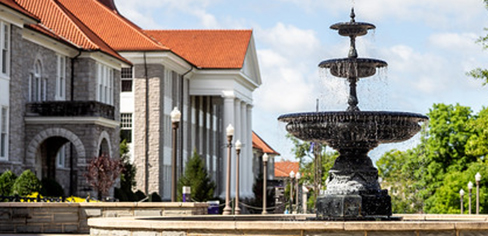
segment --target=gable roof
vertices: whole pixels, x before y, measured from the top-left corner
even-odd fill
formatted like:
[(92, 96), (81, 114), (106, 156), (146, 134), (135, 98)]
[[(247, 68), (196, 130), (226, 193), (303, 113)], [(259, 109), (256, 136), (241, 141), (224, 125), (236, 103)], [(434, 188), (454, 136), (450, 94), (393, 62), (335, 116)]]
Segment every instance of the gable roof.
[(173, 52), (182, 57), (194, 65), (200, 68), (213, 69), (239, 69), (243, 67), (244, 60), (248, 49), (252, 34), (252, 30), (144, 30), (150, 35), (162, 44), (170, 48)]
[(264, 154), (265, 153), (277, 155), (281, 155), (273, 149), (262, 139), (253, 131), (252, 134), (252, 140), (253, 148), (257, 148), (262, 150)]
[(112, 9), (96, 0), (56, 0), (70, 11), (94, 32), (114, 49), (118, 51), (153, 51), (170, 50), (158, 42), (152, 39), (139, 27)]
[(298, 162), (286, 161), (282, 161), (280, 162), (275, 162), (274, 165), (275, 169), (274, 170), (274, 176), (278, 178), (289, 178), (289, 175), (291, 171), (294, 171), (294, 173), (298, 173), (299, 171), (299, 164)]
[[(112, 56), (126, 63), (131, 64), (131, 63), (121, 56), (78, 19), (69, 11), (63, 6), (56, 1), (52, 0), (38, 0), (34, 1), (28, 0), (15, 0), (19, 5), (36, 16), (40, 19), (40, 26), (33, 26), (30, 28), (37, 30), (42, 33), (52, 37), (54, 33), (57, 37), (53, 38), (58, 39), (62, 38), (82, 49), (90, 51), (95, 51), (99, 50)], [(49, 29), (49, 31), (43, 29), (45, 28)]]

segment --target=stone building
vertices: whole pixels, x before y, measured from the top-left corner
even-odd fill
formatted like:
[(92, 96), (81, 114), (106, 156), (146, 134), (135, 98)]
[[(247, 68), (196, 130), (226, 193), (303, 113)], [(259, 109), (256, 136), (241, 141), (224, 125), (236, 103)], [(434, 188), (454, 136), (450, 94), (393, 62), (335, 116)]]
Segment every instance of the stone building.
[[(112, 0), (0, 0), (1, 4), (22, 15), (23, 22), (18, 23), (17, 36), (22, 44), (18, 46), (19, 61), (18, 68), (33, 68), (29, 70), (19, 70), (18, 80), (10, 79), (10, 94), (8, 99), (1, 97), (10, 101), (7, 124), (13, 132), (9, 132), (10, 156), (0, 163), (0, 168), (33, 169), (41, 176), (54, 177), (66, 188), (73, 188), (72, 192), (80, 193), (82, 179), (80, 171), (85, 167), (87, 159), (104, 152), (118, 158), (119, 130), (122, 138), (129, 141), (131, 158), (137, 169), (137, 188), (148, 194), (156, 192), (166, 200), (170, 199), (171, 181), (172, 133), (170, 113), (177, 106), (183, 115), (177, 134), (177, 170), (180, 175), (187, 160), (195, 150), (204, 160), (208, 169), (217, 185), (217, 192), (221, 197), (225, 194), (226, 138), (225, 126), (232, 124), (235, 128), (234, 142), (239, 139), (243, 144), (241, 154), (240, 173), (245, 173), (240, 183), (242, 197), (253, 197), (252, 188), (259, 156), (253, 153), (252, 117), (253, 91), (261, 84), (261, 80), (252, 30), (143, 30), (120, 14)], [(33, 81), (39, 77), (39, 94), (30, 94), (27, 82), (32, 74)], [(43, 76), (36, 76), (37, 58), (42, 62)], [(55, 167), (57, 162), (65, 164), (63, 168)], [(55, 83), (62, 80), (63, 90)], [(235, 179), (233, 174), (231, 183), (234, 190)], [(33, 95), (43, 99), (29, 100)], [(66, 157), (55, 161), (55, 155)], [(12, 69), (18, 64), (12, 60)], [(231, 161), (233, 171), (236, 165)], [(70, 178), (60, 178), (63, 174)]]
[(85, 195), (89, 189), (83, 176), (89, 159), (102, 153), (106, 153), (118, 159), (119, 132), (120, 82), (120, 66), (131, 66), (130, 62), (121, 56), (89, 29), (85, 27), (72, 15), (51, 1), (26, 1), (0, 0), (1, 47), (0, 104), (1, 109), (0, 120), (0, 171), (13, 170), (17, 175), (26, 169), (31, 169), (40, 179), (48, 178), (57, 180), (65, 190), (65, 194)]

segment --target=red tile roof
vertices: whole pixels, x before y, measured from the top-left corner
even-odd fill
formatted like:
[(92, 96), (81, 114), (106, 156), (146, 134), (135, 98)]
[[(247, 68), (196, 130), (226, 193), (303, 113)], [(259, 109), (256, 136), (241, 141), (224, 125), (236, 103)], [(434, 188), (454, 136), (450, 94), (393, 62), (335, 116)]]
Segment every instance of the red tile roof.
[[(57, 0), (75, 15), (87, 26), (114, 49), (118, 51), (155, 51), (167, 50), (169, 49), (158, 42), (150, 38), (142, 29), (119, 14), (112, 9), (101, 3), (96, 0)], [(63, 22), (57, 22), (61, 24)]]
[(223, 69), (238, 69), (243, 67), (244, 60), (250, 41), (252, 34), (252, 30), (146, 30), (147, 33), (177, 54), (184, 58), (194, 65), (200, 68)]
[[(30, 0), (15, 0), (19, 5), (39, 18), (41, 21), (42, 26), (37, 27), (33, 26), (32, 29), (46, 28), (50, 29), (50, 32), (59, 36), (79, 47), (85, 50), (92, 50), (94, 51), (99, 50), (129, 64), (131, 63), (121, 56), (100, 38), (69, 11), (63, 6), (56, 1), (52, 0), (38, 0), (34, 1)], [(46, 34), (45, 30), (40, 30), (41, 32)]]
[(280, 162), (275, 162), (274, 164), (275, 168), (274, 172), (274, 176), (280, 178), (289, 178), (289, 175), (291, 171), (294, 171), (294, 173), (298, 173), (299, 171), (299, 164), (298, 162), (286, 161), (282, 161)]
[(281, 154), (277, 152), (273, 149), (262, 139), (253, 131), (252, 134), (252, 140), (253, 148), (257, 148), (262, 150), (264, 154), (265, 153), (279, 155)]

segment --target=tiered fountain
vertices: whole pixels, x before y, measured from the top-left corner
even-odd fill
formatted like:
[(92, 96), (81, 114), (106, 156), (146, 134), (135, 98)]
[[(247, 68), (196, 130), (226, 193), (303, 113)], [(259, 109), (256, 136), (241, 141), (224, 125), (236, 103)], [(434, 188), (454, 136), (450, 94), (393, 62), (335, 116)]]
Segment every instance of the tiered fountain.
[(376, 29), (373, 24), (355, 21), (354, 9), (351, 13), (351, 20), (347, 22), (334, 24), (330, 28), (338, 31), (341, 36), (346, 36), (350, 38), (350, 48), (347, 58), (325, 60), (320, 63), (318, 67), (328, 69), (332, 75), (347, 79), (350, 88), (348, 102), (349, 106), (346, 111), (297, 113), (281, 115), (278, 120), (288, 123), (286, 127), (287, 131), (296, 137), (305, 141), (318, 142), (333, 148), (340, 154), (331, 170), (326, 183), (327, 188), (324, 194), (317, 199), (316, 210), (318, 219), (368, 219), (391, 218), (391, 199), (386, 190), (382, 190), (378, 182), (378, 172), (367, 155), (368, 152), (382, 143), (389, 143), (405, 141), (419, 132), (421, 127), (419, 123), (428, 120), (426, 116), (419, 114), (400, 112), (378, 111), (360, 111), (356, 91), (357, 82), (362, 78), (373, 76), (376, 72), (377, 68), (386, 67), (387, 63), (381, 60), (366, 58), (359, 58), (355, 44), (356, 37), (364, 35), (371, 29)]
[[(323, 61), (318, 66), (329, 70), (332, 75), (347, 79), (350, 85), (349, 106), (346, 111), (297, 113), (282, 115), (277, 119), (287, 123), (286, 127), (289, 132), (302, 140), (322, 143), (336, 149), (340, 154), (330, 172), (326, 183), (327, 189), (324, 194), (317, 199), (316, 216), (304, 214), (269, 215), (201, 215), (189, 216), (183, 215), (159, 217), (93, 218), (88, 220), (91, 235), (177, 235), (181, 236), (212, 235), (220, 236), (261, 235), (317, 236), (374, 235), (488, 235), (488, 219), (486, 215), (426, 215), (422, 214), (392, 215), (391, 208), (391, 200), (386, 190), (382, 190), (378, 182), (378, 173), (367, 154), (371, 150), (382, 143), (401, 142), (414, 136), (420, 129), (420, 123), (428, 120), (426, 116), (412, 113), (380, 111), (359, 111), (356, 93), (356, 84), (360, 79), (374, 75), (377, 68), (386, 67), (387, 63), (377, 59), (359, 58), (355, 46), (355, 37), (365, 35), (369, 29), (375, 29), (374, 24), (355, 22), (353, 10), (350, 22), (334, 24), (331, 28), (337, 30), (341, 35), (350, 37), (351, 45), (348, 57)], [(172, 212), (177, 212), (182, 203), (174, 203)], [(141, 216), (145, 213), (136, 208), (134, 212)], [(158, 212), (148, 212), (149, 215), (158, 215)], [(377, 220), (396, 219), (386, 222)], [(161, 215), (169, 215), (166, 211)]]

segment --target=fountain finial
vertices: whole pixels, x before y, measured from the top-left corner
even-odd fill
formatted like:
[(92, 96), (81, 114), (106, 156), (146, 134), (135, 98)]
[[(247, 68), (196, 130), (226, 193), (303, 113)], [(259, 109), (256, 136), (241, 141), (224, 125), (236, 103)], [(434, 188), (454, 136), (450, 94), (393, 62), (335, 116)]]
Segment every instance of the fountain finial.
[(350, 15), (351, 19), (351, 22), (355, 22), (355, 18), (354, 7), (353, 8), (352, 6)]

